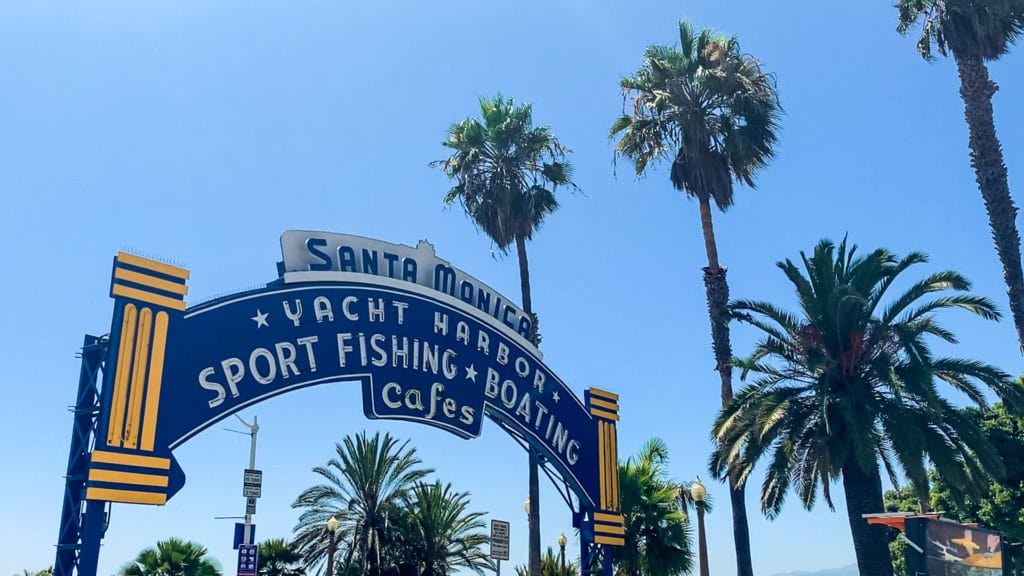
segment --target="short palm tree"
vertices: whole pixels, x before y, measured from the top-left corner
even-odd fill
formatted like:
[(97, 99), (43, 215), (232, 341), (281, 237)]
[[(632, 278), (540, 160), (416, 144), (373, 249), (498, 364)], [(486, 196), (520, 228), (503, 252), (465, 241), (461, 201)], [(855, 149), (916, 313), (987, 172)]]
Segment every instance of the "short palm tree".
[(398, 505), (407, 491), (432, 470), (423, 468), (414, 448), (387, 433), (382, 436), (379, 432), (370, 437), (363, 432), (355, 436), (346, 436), (341, 444), (336, 444), (336, 455), (324, 466), (318, 466), (312, 470), (328, 482), (307, 489), (298, 496), (292, 506), (303, 509), (295, 529), (294, 543), (303, 557), (306, 568), (323, 567), (328, 555), (329, 539), (326, 524), (331, 516), (337, 517), (341, 524), (335, 539), (349, 550), (349, 562), (354, 556), (361, 564), (363, 574), (379, 575), (382, 552), (380, 543), (388, 524), (388, 511)]
[(293, 544), (287, 542), (283, 539), (270, 539), (258, 544), (258, 553), (257, 568), (259, 576), (304, 576), (305, 571), (299, 566), (303, 559)]
[(1010, 308), (1022, 351), (1024, 351), (1024, 274), (1022, 270), (1019, 233), (1016, 224), (1017, 209), (1010, 193), (1007, 170), (994, 124), (992, 97), (999, 87), (990, 79), (986, 63), (1004, 55), (1024, 30), (1024, 0), (898, 0), (899, 31), (904, 34), (920, 22), (922, 33), (916, 46), (926, 60), (933, 60), (933, 44), (943, 57), (951, 53), (957, 65), (968, 127), (971, 162), (989, 219), (990, 229), (1003, 270), (1008, 292)]
[(197, 543), (176, 538), (169, 539), (157, 542), (155, 546), (144, 550), (132, 561), (122, 567), (118, 572), (118, 576), (218, 576), (222, 573), (216, 561), (207, 556), (207, 549)]
[(620, 506), (625, 526), (625, 546), (612, 548), (613, 558), (618, 576), (672, 576), (689, 572), (693, 565), (690, 530), (685, 511), (681, 506), (679, 485), (667, 477), (668, 447), (661, 439), (651, 438), (637, 455), (619, 463)]
[(986, 405), (985, 386), (1015, 407), (1024, 406), (1022, 390), (1005, 372), (983, 362), (934, 355), (929, 347), (931, 338), (955, 344), (956, 337), (937, 322), (936, 313), (955, 307), (992, 321), (1000, 316), (990, 300), (967, 293), (970, 283), (955, 271), (939, 271), (911, 284), (903, 293), (889, 293), (907, 269), (928, 260), (918, 252), (900, 258), (881, 248), (861, 257), (844, 241), (837, 246), (823, 239), (810, 257), (801, 254), (802, 268), (788, 259), (778, 264), (796, 290), (801, 309), (795, 315), (767, 302), (739, 301), (732, 304), (734, 315), (764, 333), (750, 357), (736, 362), (745, 381), (752, 373), (755, 377), (718, 416), (713, 431), (718, 446), (710, 464), (718, 476), (738, 469), (744, 482), (760, 459), (769, 460), (761, 496), (762, 510), (771, 518), (779, 514), (791, 486), (806, 509), (814, 506), (819, 489), (831, 508), (830, 484), (841, 479), (860, 574), (874, 576), (892, 576), (886, 528), (868, 525), (861, 514), (884, 512), (880, 471), (884, 468), (895, 485), (901, 471), (923, 496), (928, 493), (927, 468), (929, 460), (941, 476), (966, 493), (982, 487), (989, 474), (1002, 474), (1002, 463), (980, 430), (938, 392), (940, 382), (950, 386), (978, 405)]
[[(550, 545), (546, 549), (542, 557), (542, 576), (579, 576), (579, 566), (578, 562), (566, 558), (564, 571), (561, 564), (563, 560), (560, 556)], [(529, 570), (524, 566), (516, 565), (515, 570), (516, 576), (529, 576)], [(567, 555), (571, 553), (567, 552)]]
[[(571, 164), (565, 159), (568, 149), (559, 142), (548, 126), (534, 126), (530, 104), (518, 104), (499, 95), (492, 100), (480, 100), (481, 120), (467, 119), (450, 127), (448, 140), (442, 144), (452, 152), (447, 159), (435, 163), (455, 184), (444, 197), (445, 205), (461, 203), (466, 213), (505, 255), (515, 243), (520, 275), (523, 310), (532, 318), (531, 341), (539, 345), (538, 319), (533, 310), (526, 243), (549, 215), (559, 208), (555, 193), (560, 186), (575, 191)], [(531, 449), (529, 468), (529, 495), (531, 506), (529, 518), (529, 563), (531, 576), (540, 576), (540, 546), (539, 481), (537, 456)]]
[[(611, 127), (611, 138), (617, 138), (616, 154), (633, 160), (636, 176), (644, 174), (651, 163), (669, 159), (672, 186), (697, 200), (708, 265), (703, 269), (716, 365), (720, 377), (722, 403), (728, 402), (733, 395), (728, 306), (729, 292), (725, 268), (720, 265), (712, 218), (711, 202), (724, 212), (734, 203), (734, 180), (754, 188), (756, 171), (766, 166), (773, 156), (780, 110), (773, 77), (763, 72), (757, 60), (741, 52), (737, 38), (722, 36), (706, 29), (697, 34), (689, 22), (679, 22), (680, 47), (652, 46), (646, 50), (644, 67), (620, 82), (625, 99), (632, 107)], [(738, 576), (752, 576), (748, 528), (743, 493), (731, 475), (730, 488)]]
[(436, 481), (432, 483), (419, 483), (406, 494), (404, 506), (409, 515), (411, 527), (416, 532), (422, 547), (419, 553), (421, 576), (446, 576), (464, 568), (483, 575), (485, 570), (493, 569), (492, 563), (483, 547), (490, 539), (483, 531), (486, 526), (482, 519), (486, 512), (469, 512), (469, 494), (454, 491), (451, 485)]

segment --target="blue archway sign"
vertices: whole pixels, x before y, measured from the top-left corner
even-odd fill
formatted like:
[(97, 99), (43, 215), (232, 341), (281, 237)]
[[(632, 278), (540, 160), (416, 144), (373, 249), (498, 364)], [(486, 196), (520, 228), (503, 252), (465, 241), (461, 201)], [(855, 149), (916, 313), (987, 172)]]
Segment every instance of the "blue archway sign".
[[(103, 528), (102, 507), (111, 502), (163, 505), (186, 484), (172, 451), (203, 430), (245, 407), (291, 390), (328, 382), (357, 381), (362, 385), (364, 414), (369, 418), (406, 420), (436, 427), (463, 438), (479, 437), (486, 417), (539, 452), (577, 498), (584, 557), (599, 555), (606, 573), (610, 567), (606, 546), (622, 545), (624, 529), (618, 506), (616, 431), (618, 396), (590, 387), (581, 400), (545, 364), (531, 340), (532, 319), (507, 298), (436, 256), (432, 246), (422, 240), (416, 248), (348, 235), (290, 230), (283, 234), (278, 279), (261, 288), (186, 307), (188, 270), (126, 253), (115, 257), (110, 294), (115, 301), (112, 329), (102, 355), (83, 353), (83, 379), (79, 391), (79, 409), (95, 412), (85, 444), (77, 419), (56, 567), (57, 575), (93, 574)], [(87, 379), (99, 392), (90, 395)]]

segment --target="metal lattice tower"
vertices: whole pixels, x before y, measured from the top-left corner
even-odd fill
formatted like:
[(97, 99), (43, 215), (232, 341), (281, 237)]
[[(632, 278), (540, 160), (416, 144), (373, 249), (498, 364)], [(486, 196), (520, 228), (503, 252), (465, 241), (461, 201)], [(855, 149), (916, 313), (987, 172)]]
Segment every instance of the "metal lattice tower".
[(66, 476), (66, 481), (54, 569), (54, 576), (71, 576), (77, 571), (80, 576), (94, 576), (97, 568), (99, 543), (106, 526), (105, 502), (85, 502), (85, 489), (90, 455), (100, 408), (100, 389), (101, 375), (107, 355), (108, 343), (107, 338), (86, 335), (81, 353), (81, 370), (75, 405), (71, 409), (73, 416), (73, 424)]

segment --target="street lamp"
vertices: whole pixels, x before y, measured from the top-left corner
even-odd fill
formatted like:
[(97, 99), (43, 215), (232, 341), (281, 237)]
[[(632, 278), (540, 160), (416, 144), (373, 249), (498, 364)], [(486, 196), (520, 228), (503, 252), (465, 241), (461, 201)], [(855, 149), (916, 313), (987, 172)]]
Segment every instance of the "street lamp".
[(530, 515), (531, 509), (531, 501), (529, 497), (528, 496), (524, 503), (524, 509), (526, 514), (527, 520), (529, 520), (531, 513)]
[(559, 535), (557, 540), (560, 548), (560, 552), (561, 576), (567, 576), (566, 570), (565, 559), (565, 547), (567, 542), (567, 538), (564, 532)]
[(334, 572), (334, 557), (336, 545), (336, 534), (340, 523), (334, 515), (327, 521), (326, 526), (329, 533), (328, 563), (326, 572), (326, 576), (333, 576)]
[(700, 576), (709, 576), (707, 548), (704, 520), (704, 515), (707, 496), (707, 491), (698, 477), (694, 483), (690, 486), (690, 495), (697, 509), (698, 523), (699, 559), (699, 572)]

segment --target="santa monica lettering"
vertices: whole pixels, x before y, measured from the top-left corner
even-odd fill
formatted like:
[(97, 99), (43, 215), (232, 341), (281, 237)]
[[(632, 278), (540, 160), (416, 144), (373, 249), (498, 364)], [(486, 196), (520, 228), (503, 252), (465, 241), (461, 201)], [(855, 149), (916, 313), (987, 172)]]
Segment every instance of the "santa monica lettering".
[(282, 272), (342, 272), (375, 275), (418, 284), (458, 299), (488, 315), (528, 340), (532, 331), (532, 318), (513, 303), (488, 286), (437, 257), (432, 245), (422, 240), (415, 248), (350, 235), (321, 232), (289, 231), (282, 235)]

